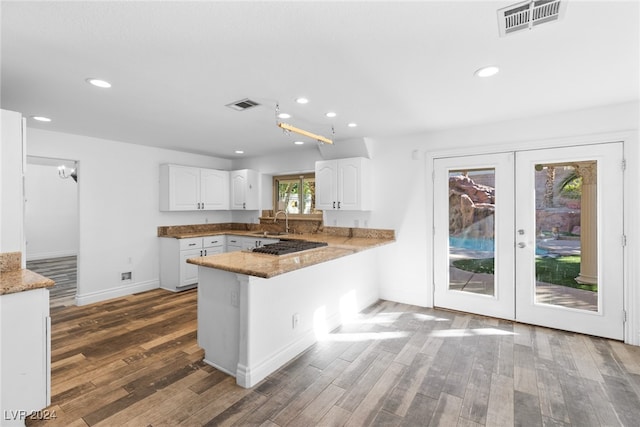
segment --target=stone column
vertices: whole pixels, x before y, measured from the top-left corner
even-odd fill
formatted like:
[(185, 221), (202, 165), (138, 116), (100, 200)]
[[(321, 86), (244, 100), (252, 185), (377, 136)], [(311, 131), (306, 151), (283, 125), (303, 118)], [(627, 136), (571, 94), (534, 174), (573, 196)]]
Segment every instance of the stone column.
[(580, 272), (579, 276), (574, 279), (579, 283), (586, 284), (596, 284), (598, 277), (597, 265), (598, 261), (597, 246), (597, 162), (584, 162), (577, 165), (577, 172), (582, 178), (581, 206), (580, 229), (581, 263)]

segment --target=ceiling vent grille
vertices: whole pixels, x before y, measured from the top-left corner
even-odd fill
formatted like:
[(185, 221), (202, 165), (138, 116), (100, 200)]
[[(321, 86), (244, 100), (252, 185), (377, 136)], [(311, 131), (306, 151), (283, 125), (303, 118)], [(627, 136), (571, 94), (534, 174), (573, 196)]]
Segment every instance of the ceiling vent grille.
[(226, 104), (226, 106), (237, 111), (244, 111), (246, 110), (261, 105), (257, 102), (247, 98), (228, 104)]
[(499, 29), (501, 37), (526, 29), (532, 29), (538, 25), (548, 22), (555, 21), (561, 19), (564, 15), (567, 0), (531, 0), (512, 5), (508, 7), (498, 10)]

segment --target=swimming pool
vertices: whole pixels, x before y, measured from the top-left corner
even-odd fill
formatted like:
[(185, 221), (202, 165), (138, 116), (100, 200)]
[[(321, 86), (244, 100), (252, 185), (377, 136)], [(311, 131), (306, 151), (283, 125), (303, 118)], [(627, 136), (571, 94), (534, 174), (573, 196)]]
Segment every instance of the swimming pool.
[(469, 250), (480, 251), (488, 251), (493, 252), (495, 248), (494, 240), (487, 238), (479, 238), (457, 237), (449, 237), (449, 246), (452, 247), (465, 249)]
[[(482, 251), (495, 252), (495, 246), (494, 239), (484, 238), (453, 237), (449, 236), (449, 247), (465, 249), (475, 251)], [(538, 247), (536, 247), (536, 255), (545, 255), (549, 254), (549, 251)]]

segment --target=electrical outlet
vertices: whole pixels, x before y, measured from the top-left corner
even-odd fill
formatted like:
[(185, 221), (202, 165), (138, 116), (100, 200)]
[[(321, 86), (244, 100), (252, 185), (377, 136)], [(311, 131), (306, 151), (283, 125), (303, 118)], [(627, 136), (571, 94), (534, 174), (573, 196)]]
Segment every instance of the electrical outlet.
[(121, 281), (131, 281), (132, 277), (132, 272), (122, 272), (121, 275)]
[(296, 329), (298, 327), (299, 321), (299, 315), (298, 313), (294, 313), (292, 316), (292, 329)]

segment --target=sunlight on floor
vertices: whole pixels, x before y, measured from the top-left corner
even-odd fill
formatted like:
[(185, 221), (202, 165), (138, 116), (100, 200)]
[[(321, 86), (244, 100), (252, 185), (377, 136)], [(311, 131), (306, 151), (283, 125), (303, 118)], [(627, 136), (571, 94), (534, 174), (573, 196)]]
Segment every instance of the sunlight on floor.
[(409, 336), (409, 332), (397, 331), (399, 332), (373, 332), (351, 333), (339, 333), (341, 332), (327, 334), (318, 338), (319, 341), (332, 342), (351, 342), (374, 341), (403, 338)]
[(477, 329), (457, 329), (437, 330), (431, 332), (430, 336), (448, 338), (456, 337), (475, 336), (484, 336), (495, 335), (500, 336), (513, 335), (517, 335), (516, 333), (508, 331), (498, 329), (494, 328), (479, 328)]

